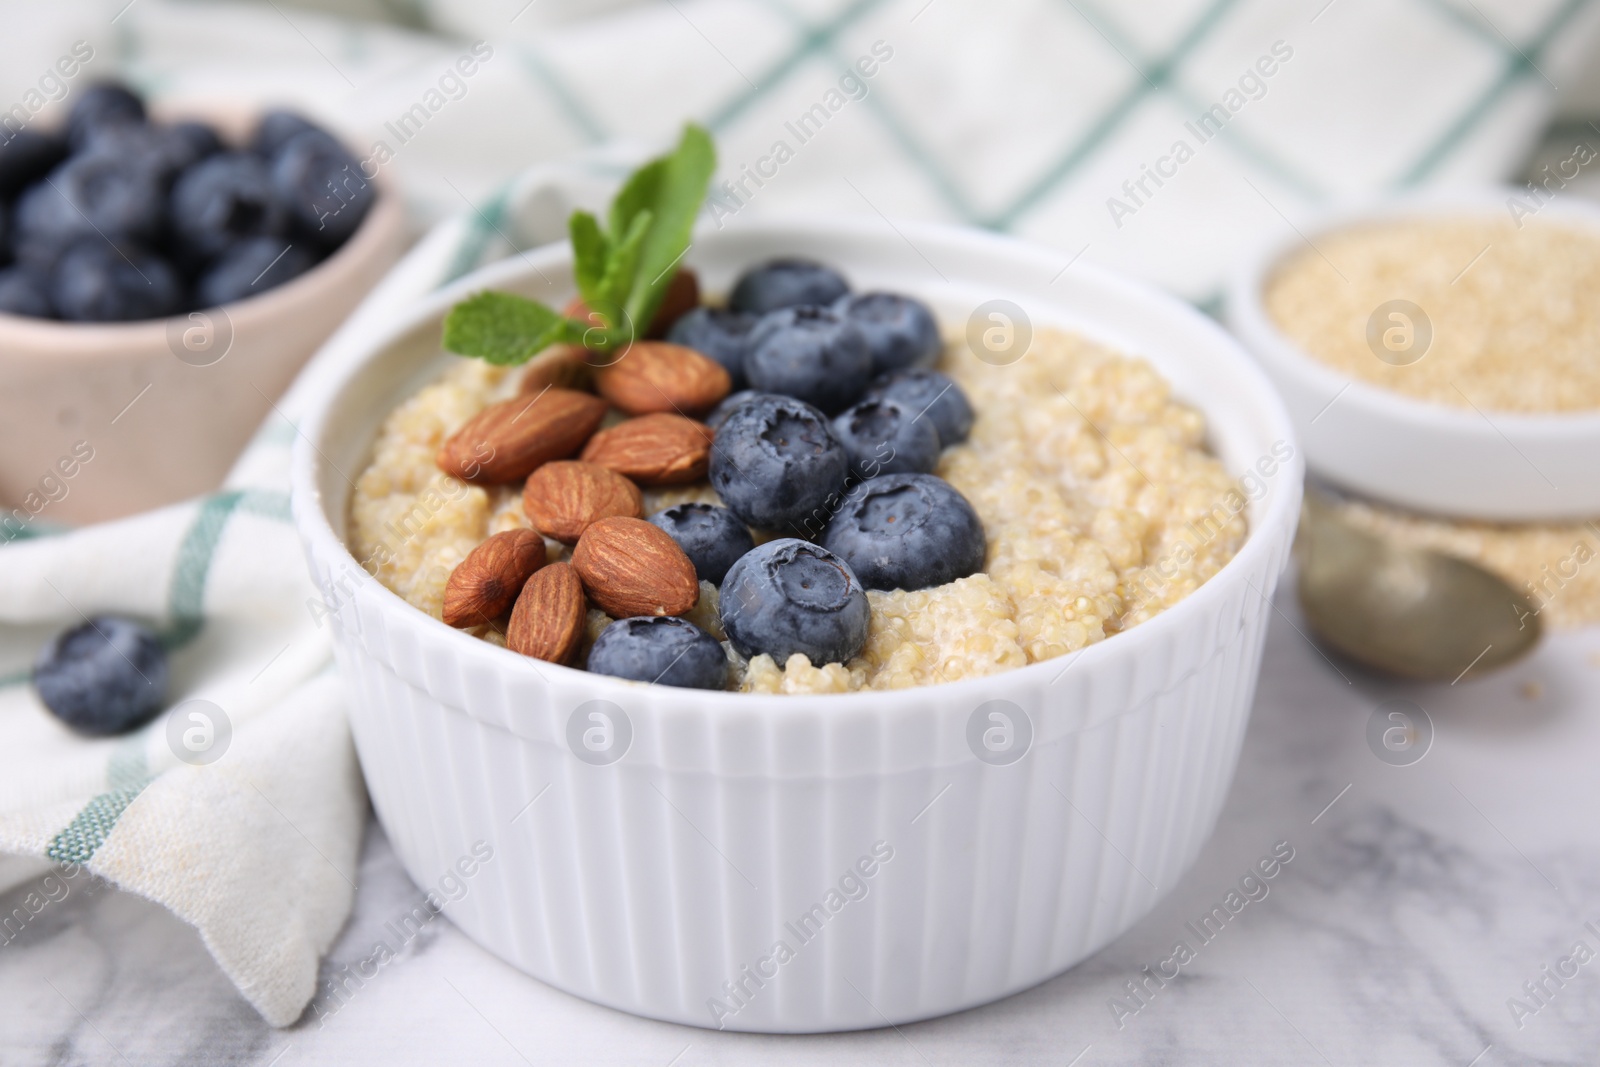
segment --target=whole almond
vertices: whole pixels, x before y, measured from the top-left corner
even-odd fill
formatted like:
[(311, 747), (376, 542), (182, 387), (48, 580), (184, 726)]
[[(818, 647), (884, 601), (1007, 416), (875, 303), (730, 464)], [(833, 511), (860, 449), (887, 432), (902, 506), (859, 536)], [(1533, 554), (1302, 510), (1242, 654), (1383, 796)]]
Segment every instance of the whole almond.
[(574, 548), (571, 562), (591, 600), (604, 611), (617, 618), (645, 615), (681, 615), (692, 609), (698, 601), (700, 589), (693, 563), (672, 538), (659, 528), (641, 519), (622, 517), (602, 518), (589, 526)]
[(506, 633), (507, 647), (513, 651), (544, 661), (560, 664), (568, 663), (579, 646), (585, 631), (587, 605), (579, 577), (570, 565), (558, 562), (535, 572), (526, 582), (517, 598)]
[(588, 353), (582, 346), (562, 344), (553, 346), (533, 358), (525, 368), (519, 386), (521, 394), (536, 394), (551, 386), (586, 391), (592, 388), (592, 371), (587, 361)]
[(623, 422), (600, 432), (590, 439), (581, 456), (582, 461), (609, 469), (645, 485), (683, 484), (698, 481), (706, 476), (714, 433), (705, 425), (679, 415), (658, 413), (643, 416)]
[(546, 536), (566, 544), (574, 544), (590, 524), (598, 519), (611, 516), (643, 517), (642, 495), (637, 485), (621, 475), (603, 466), (584, 461), (554, 461), (541, 466), (529, 476), (523, 491), (524, 511), (535, 529)]
[(593, 371), (597, 392), (630, 416), (670, 411), (692, 416), (709, 412), (731, 390), (731, 379), (727, 370), (714, 360), (690, 348), (662, 341), (637, 341), (619, 355), (615, 362)]
[(673, 277), (651, 322), (647, 335), (652, 338), (663, 338), (678, 319), (700, 304), (700, 294), (697, 276), (690, 268), (681, 268)]
[(545, 462), (574, 455), (593, 434), (607, 411), (606, 403), (593, 395), (553, 386), (533, 396), (520, 396), (488, 406), (469, 420), (444, 443), (435, 460), (442, 471), (470, 483), (491, 484), (519, 481)]
[(545, 542), (533, 530), (515, 529), (493, 535), (473, 549), (447, 579), (443, 602), (442, 619), (448, 626), (465, 627), (488, 623), (503, 616), (511, 607), (527, 580), (541, 568), (546, 561)]

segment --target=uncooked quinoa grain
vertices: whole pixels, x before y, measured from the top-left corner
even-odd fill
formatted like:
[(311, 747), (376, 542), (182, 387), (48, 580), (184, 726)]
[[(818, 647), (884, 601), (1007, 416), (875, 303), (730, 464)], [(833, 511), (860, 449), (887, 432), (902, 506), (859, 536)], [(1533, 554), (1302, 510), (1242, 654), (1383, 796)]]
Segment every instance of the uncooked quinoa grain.
[[(872, 619), (866, 648), (848, 664), (813, 664), (800, 655), (780, 664), (764, 654), (746, 663), (730, 650), (730, 684), (743, 690), (772, 693), (817, 693), (898, 688), (982, 676), (1067, 654), (1142, 622), (1187, 596), (1231, 559), (1247, 536), (1246, 496), (1204, 446), (1205, 424), (1201, 414), (1172, 398), (1167, 382), (1149, 365), (1073, 335), (1040, 330), (1025, 358), (1005, 368), (980, 362), (958, 338), (948, 345), (941, 365), (967, 392), (978, 415), (969, 442), (946, 450), (936, 471), (969, 498), (984, 524), (989, 551), (984, 571), (933, 589), (868, 593)], [(433, 455), (447, 435), (487, 404), (516, 392), (518, 375), (472, 360), (457, 360), (440, 378), (397, 407), (379, 430), (371, 463), (359, 478), (351, 509), (351, 548), (381, 582), (420, 609), (439, 617), (446, 577), (473, 547), (493, 532), (527, 526), (516, 487), (485, 489), (463, 485), (436, 469)], [(719, 502), (709, 484), (645, 491), (646, 513), (688, 500)], [(701, 602), (687, 617), (722, 640), (714, 586), (703, 582)], [(591, 609), (587, 642), (611, 621)], [(503, 644), (499, 631), (482, 627), (477, 635)], [(564, 546), (548, 541), (550, 559), (564, 558)]]
[[(1509, 412), (1585, 411), (1600, 406), (1600, 235), (1537, 219), (1524, 221), (1521, 230), (1510, 220), (1445, 218), (1358, 226), (1316, 237), (1316, 248), (1304, 248), (1287, 258), (1265, 285), (1264, 300), (1272, 320), (1301, 349), (1345, 375), (1417, 398), (1450, 406)], [(1368, 339), (1368, 322), (1379, 307), (1392, 300), (1405, 300), (1421, 308), (1433, 330), (1431, 344), (1418, 361), (1400, 366), (1377, 357)], [(1393, 321), (1382, 315), (1380, 331)]]

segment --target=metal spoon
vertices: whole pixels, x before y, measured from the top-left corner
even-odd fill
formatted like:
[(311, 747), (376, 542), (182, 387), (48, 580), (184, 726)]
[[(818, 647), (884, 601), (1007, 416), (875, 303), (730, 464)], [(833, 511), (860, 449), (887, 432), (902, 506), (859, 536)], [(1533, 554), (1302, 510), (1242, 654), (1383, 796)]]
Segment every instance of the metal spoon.
[(1540, 640), (1542, 626), (1534, 605), (1502, 579), (1472, 562), (1432, 550), (1399, 546), (1356, 528), (1338, 515), (1330, 499), (1308, 485), (1296, 549), (1300, 565), (1298, 594), (1307, 620), (1325, 643), (1359, 664), (1387, 674), (1420, 681), (1455, 681), (1468, 674), (1478, 675), (1507, 664), (1528, 653)]

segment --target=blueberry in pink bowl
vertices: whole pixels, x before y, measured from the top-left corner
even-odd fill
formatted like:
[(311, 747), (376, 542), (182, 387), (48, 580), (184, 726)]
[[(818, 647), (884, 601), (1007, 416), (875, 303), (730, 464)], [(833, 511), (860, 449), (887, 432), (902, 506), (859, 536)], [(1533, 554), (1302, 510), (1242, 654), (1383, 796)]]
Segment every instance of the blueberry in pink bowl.
[[(368, 215), (378, 192), (353, 155), (327, 132), (294, 112), (271, 111), (258, 122), (248, 150), (231, 148), (213, 125), (196, 121), (161, 122), (151, 118), (138, 94), (124, 85), (108, 83), (88, 87), (72, 108), (61, 131), (5, 131), (0, 157), (0, 266), (14, 261), (23, 280), (7, 279), (0, 289), (0, 312), (25, 317), (101, 323), (157, 319), (255, 295), (299, 277), (344, 244)], [(109, 265), (104, 253), (84, 253), (79, 247), (96, 239), (118, 256), (126, 270)], [(136, 293), (123, 276), (131, 271), (151, 291)], [(272, 255), (262, 258), (262, 240), (276, 244)]]

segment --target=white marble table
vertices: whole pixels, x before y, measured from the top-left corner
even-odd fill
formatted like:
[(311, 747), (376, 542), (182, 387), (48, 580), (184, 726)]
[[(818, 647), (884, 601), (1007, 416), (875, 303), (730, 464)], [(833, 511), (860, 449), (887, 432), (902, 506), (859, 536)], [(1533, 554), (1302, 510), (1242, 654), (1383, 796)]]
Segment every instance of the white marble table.
[[(1198, 862), (1149, 917), (1093, 959), (1043, 985), (982, 1009), (898, 1029), (817, 1037), (763, 1037), (712, 1032), (647, 1021), (584, 1003), (519, 974), (437, 919), (367, 982), (286, 1032), (267, 1028), (218, 972), (194, 932), (153, 904), (80, 883), (0, 950), (0, 1066), (43, 1064), (639, 1064), (669, 1067), (721, 1064), (1221, 1064), (1592, 1065), (1600, 1060), (1600, 958), (1563, 980), (1550, 978), (1579, 940), (1599, 951), (1600, 866), (1600, 629), (1557, 636), (1528, 661), (1483, 681), (1425, 688), (1381, 683), (1330, 663), (1301, 636), (1292, 596), (1281, 593), (1256, 707), (1233, 789), (1217, 830)], [(355, 913), (323, 970), (330, 975), (364, 958), (420, 897), (375, 824), (364, 848)], [(1436, 729), (1431, 751), (1407, 767), (1380, 761), (1365, 738), (1372, 709), (1397, 697), (1425, 707)], [(1264, 899), (1249, 904), (1207, 945), (1188, 931), (1278, 841), (1295, 853)], [(1197, 950), (1180, 974), (1133, 1012), (1124, 984), (1167, 957), (1180, 938)], [(1542, 1005), (1522, 988), (1543, 981)], [(1108, 1004), (1119, 994), (1129, 1006), (1117, 1016)], [(0, 899), (4, 915), (24, 889)], [(1529, 1006), (1514, 1019), (1508, 997)]]

